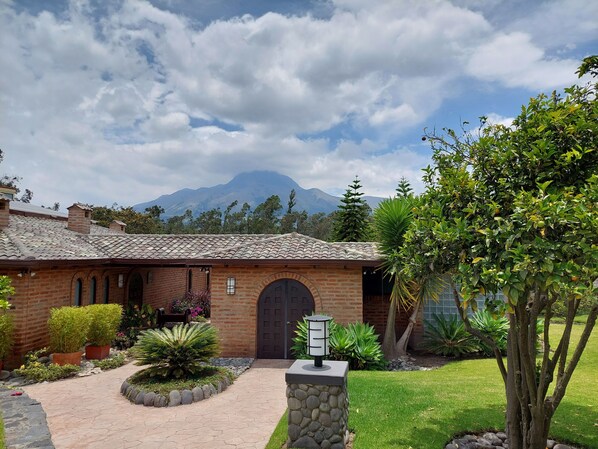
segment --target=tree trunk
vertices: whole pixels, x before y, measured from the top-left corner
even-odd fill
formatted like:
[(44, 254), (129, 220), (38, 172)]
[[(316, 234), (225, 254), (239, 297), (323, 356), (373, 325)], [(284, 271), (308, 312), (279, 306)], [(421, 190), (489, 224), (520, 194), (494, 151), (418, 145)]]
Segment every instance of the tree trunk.
[(397, 358), (398, 354), (396, 348), (396, 336), (395, 323), (397, 311), (397, 306), (395, 302), (391, 300), (389, 303), (389, 309), (387, 317), (387, 321), (382, 346), (382, 350), (384, 355), (387, 360), (393, 360)]
[(396, 344), (396, 350), (399, 356), (407, 356), (407, 346), (415, 324), (416, 324), (417, 320), (418, 313), (422, 305), (422, 301), (418, 300), (414, 305), (413, 312), (409, 318), (409, 322), (407, 327), (399, 340)]

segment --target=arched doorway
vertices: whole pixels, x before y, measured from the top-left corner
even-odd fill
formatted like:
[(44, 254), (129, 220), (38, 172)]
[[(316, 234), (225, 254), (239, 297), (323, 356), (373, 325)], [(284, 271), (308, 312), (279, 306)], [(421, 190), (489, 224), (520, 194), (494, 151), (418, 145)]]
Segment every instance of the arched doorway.
[(138, 273), (134, 273), (131, 277), (129, 282), (128, 293), (128, 305), (136, 305), (141, 308), (143, 301), (143, 280), (142, 276)]
[(300, 282), (290, 279), (280, 279), (268, 285), (261, 293), (258, 302), (258, 337), (257, 358), (281, 359), (292, 358), (291, 347), (297, 324), (304, 316), (313, 314), (314, 308), (314, 299), (308, 288)]

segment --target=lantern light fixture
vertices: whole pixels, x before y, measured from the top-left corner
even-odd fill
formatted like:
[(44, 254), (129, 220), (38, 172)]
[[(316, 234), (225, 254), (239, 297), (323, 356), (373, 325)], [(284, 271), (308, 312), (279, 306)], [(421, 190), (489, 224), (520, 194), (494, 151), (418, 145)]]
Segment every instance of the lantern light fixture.
[(329, 355), (329, 346), (330, 328), (329, 323), (332, 319), (332, 317), (324, 315), (314, 315), (306, 317), (308, 324), (308, 344), (307, 351), (309, 355), (314, 357), (314, 366), (317, 368), (323, 368), (323, 357)]
[(234, 295), (236, 291), (236, 279), (233, 277), (229, 277), (228, 279), (227, 277), (226, 289), (226, 293), (229, 295)]

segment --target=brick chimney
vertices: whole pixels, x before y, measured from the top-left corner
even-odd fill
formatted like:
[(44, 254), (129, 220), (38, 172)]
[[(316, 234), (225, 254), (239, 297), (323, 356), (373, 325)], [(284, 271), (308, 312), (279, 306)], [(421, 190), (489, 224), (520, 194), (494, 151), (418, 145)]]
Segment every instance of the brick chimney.
[(4, 186), (0, 186), (0, 229), (8, 227), (9, 221), (9, 207), (10, 201), (14, 199), (14, 195), (16, 194), (16, 189), (10, 187)]
[(77, 203), (67, 208), (68, 212), (68, 218), (67, 229), (83, 234), (89, 234), (91, 225), (91, 216), (92, 210), (90, 207)]
[(112, 230), (123, 234), (125, 233), (126, 224), (122, 222), (117, 220), (113, 220), (108, 227)]

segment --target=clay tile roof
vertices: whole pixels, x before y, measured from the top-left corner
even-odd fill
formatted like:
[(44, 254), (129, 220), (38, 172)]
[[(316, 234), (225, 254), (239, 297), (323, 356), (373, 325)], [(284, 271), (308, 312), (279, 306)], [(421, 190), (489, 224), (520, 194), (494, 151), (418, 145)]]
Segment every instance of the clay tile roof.
[[(68, 230), (66, 221), (34, 216), (9, 215), (9, 227), (0, 231), (0, 259), (33, 260), (70, 260), (93, 259), (105, 259), (107, 256), (81, 238), (81, 234)], [(102, 233), (106, 229), (98, 226), (91, 226), (90, 233)]]
[(263, 240), (265, 236), (259, 235), (202, 235), (196, 234), (188, 235), (120, 234), (106, 236), (86, 236), (87, 240), (100, 251), (109, 254), (111, 258), (132, 260), (130, 259), (150, 260), (154, 259), (173, 260), (205, 259), (205, 253), (214, 249), (252, 241)]
[(69, 210), (74, 207), (77, 207), (83, 210), (91, 211), (94, 210), (90, 207), (86, 205), (79, 203), (75, 203), (67, 208), (67, 210)]
[(363, 252), (350, 247), (326, 242), (310, 237), (295, 233), (272, 236), (262, 241), (245, 243), (211, 252), (205, 254), (205, 258), (219, 260), (282, 260), (286, 261), (295, 260), (318, 261), (378, 261), (379, 257), (371, 253)]
[(89, 236), (66, 229), (66, 221), (42, 217), (10, 214), (8, 227), (0, 231), (0, 261), (15, 260), (102, 260), (123, 261), (148, 260), (176, 262), (193, 260), (197, 262), (232, 261), (282, 261), (379, 262), (380, 258), (374, 243), (330, 243), (295, 233), (280, 235), (223, 234), (213, 235), (172, 235), (124, 234), (92, 224)]

